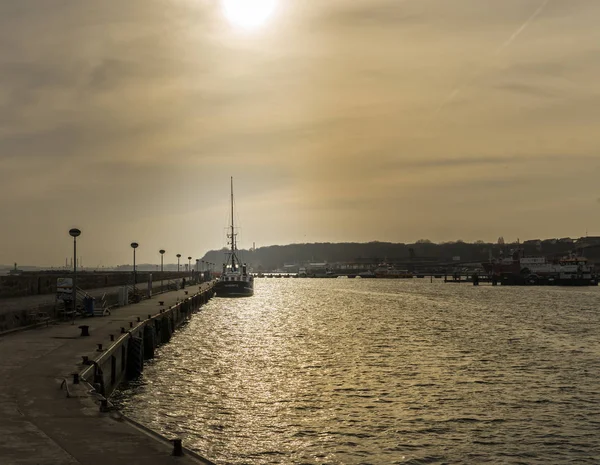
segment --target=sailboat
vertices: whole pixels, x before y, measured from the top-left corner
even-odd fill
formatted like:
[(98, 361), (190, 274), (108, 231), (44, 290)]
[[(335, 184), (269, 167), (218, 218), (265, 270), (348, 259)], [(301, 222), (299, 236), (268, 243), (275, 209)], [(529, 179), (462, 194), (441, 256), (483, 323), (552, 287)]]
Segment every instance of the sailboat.
[(248, 297), (253, 295), (254, 291), (254, 278), (248, 271), (247, 264), (241, 262), (237, 255), (236, 235), (234, 225), (234, 208), (233, 185), (233, 178), (231, 178), (231, 220), (230, 231), (227, 235), (231, 249), (227, 253), (226, 263), (223, 264), (223, 269), (222, 274), (215, 286), (215, 290), (217, 297)]

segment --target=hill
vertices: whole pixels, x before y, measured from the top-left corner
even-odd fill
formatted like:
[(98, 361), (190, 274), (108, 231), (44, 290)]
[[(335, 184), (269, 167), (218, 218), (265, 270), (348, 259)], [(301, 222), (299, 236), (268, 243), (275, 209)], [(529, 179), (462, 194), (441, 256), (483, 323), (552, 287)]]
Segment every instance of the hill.
[[(465, 262), (479, 262), (488, 260), (490, 255), (497, 257), (502, 254), (506, 255), (518, 247), (524, 249), (526, 255), (544, 255), (550, 257), (562, 256), (572, 251), (581, 253), (593, 246), (600, 244), (600, 238), (560, 239), (532, 240), (521, 243), (504, 244), (502, 238), (496, 243), (486, 243), (482, 241), (471, 243), (460, 241), (435, 244), (427, 240), (421, 240), (411, 244), (382, 242), (356, 243), (321, 243), (280, 245), (261, 247), (254, 250), (240, 250), (240, 255), (243, 260), (256, 270), (270, 270), (281, 269), (287, 264), (295, 264), (299, 265), (316, 262), (365, 264), (376, 264), (382, 262), (404, 264), (411, 263), (415, 264)], [(202, 259), (216, 264), (217, 271), (225, 259), (226, 249), (209, 251)]]

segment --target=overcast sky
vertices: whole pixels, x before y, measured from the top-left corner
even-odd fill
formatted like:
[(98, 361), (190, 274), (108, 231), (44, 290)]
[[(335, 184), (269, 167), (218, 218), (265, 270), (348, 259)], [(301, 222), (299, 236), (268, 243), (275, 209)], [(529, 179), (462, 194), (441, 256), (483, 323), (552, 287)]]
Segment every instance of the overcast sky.
[(230, 176), (234, 176), (242, 247), (298, 242), (345, 241), (485, 240), (571, 236), (600, 233), (600, 0), (277, 0), (272, 16), (260, 27), (244, 28), (227, 19), (220, 0), (0, 0), (0, 263), (60, 265), (71, 255), (70, 227), (82, 228), (79, 249), (86, 266), (131, 262), (130, 241), (139, 241), (138, 261), (158, 262), (158, 250), (165, 247), (169, 263), (177, 253), (198, 257), (225, 244)]

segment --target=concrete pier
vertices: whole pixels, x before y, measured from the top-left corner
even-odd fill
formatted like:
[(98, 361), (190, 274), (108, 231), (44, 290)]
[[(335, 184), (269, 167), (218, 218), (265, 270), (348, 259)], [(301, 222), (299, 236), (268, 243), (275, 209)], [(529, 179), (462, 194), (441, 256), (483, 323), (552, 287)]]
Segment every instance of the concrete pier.
[[(51, 318), (57, 318), (56, 310), (59, 305), (55, 294), (44, 294), (42, 295), (31, 295), (23, 297), (4, 298), (0, 299), (0, 336), (7, 331), (29, 325), (28, 316), (31, 312), (44, 312), (49, 314)], [(99, 305), (99, 299), (104, 296), (108, 305), (112, 307), (118, 304), (118, 296), (119, 290), (126, 286), (114, 286), (110, 287), (97, 288), (86, 290), (85, 293), (97, 300)], [(159, 293), (181, 285), (182, 277), (161, 281), (152, 281), (152, 293)], [(145, 291), (148, 289), (148, 282), (139, 282), (137, 285), (138, 290)], [(81, 291), (79, 297), (81, 303)]]
[[(92, 465), (175, 464), (188, 465), (211, 462), (183, 448), (183, 456), (173, 456), (174, 444), (170, 441), (180, 438), (163, 438), (126, 418), (112, 409), (106, 398), (127, 375), (141, 369), (140, 358), (152, 356), (155, 345), (169, 339), (172, 331), (212, 296), (212, 283), (206, 283), (181, 290), (165, 293), (139, 303), (116, 309), (107, 317), (94, 317), (27, 330), (0, 337), (0, 461), (1, 465), (56, 465), (71, 464)], [(82, 336), (81, 326), (88, 326), (89, 336)]]

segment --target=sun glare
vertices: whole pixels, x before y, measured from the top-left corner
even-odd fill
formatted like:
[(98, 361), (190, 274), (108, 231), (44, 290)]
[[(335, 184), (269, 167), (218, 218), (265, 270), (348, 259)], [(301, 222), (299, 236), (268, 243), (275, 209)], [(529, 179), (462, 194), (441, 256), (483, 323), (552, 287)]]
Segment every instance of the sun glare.
[(275, 9), (277, 0), (222, 0), (224, 14), (229, 21), (234, 25), (247, 29), (255, 29), (261, 27), (269, 18), (273, 13)]

